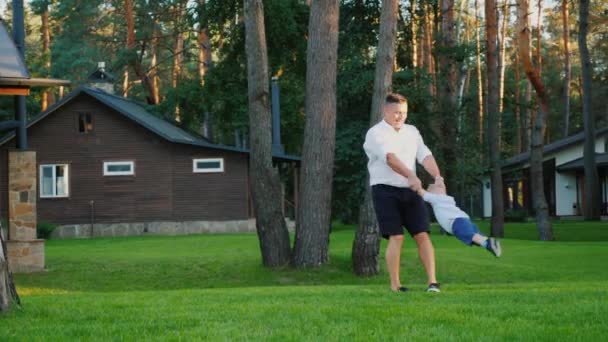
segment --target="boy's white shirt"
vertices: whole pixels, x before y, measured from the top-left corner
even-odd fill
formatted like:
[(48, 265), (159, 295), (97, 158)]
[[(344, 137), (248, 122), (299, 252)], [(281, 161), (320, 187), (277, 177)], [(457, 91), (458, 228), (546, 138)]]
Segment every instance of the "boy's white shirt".
[(426, 191), (423, 196), (423, 199), (427, 202), (431, 204), (436, 218), (441, 227), (448, 232), (452, 234), (452, 224), (456, 218), (469, 218), (468, 214), (457, 207), (454, 198), (450, 196), (441, 194), (436, 194)]

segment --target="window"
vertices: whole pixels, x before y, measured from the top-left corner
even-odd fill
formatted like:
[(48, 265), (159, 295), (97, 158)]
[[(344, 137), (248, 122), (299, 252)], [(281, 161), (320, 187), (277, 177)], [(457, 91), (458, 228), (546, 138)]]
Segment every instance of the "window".
[(49, 164), (45, 165), (40, 165), (40, 198), (59, 198), (68, 197), (69, 193), (69, 185), (68, 178), (69, 176), (67, 164)]
[(115, 162), (104, 162), (103, 167), (103, 176), (115, 176), (134, 175), (134, 161), (117, 161)]
[(78, 129), (80, 133), (88, 133), (92, 132), (93, 128), (92, 119), (92, 115), (89, 113), (79, 113), (78, 118)]
[(193, 159), (193, 173), (209, 173), (224, 172), (224, 162), (223, 158), (216, 158), (212, 159)]

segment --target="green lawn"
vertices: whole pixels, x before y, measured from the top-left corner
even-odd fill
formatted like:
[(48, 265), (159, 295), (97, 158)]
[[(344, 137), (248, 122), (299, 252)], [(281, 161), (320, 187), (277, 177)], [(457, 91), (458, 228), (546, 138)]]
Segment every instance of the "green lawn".
[(381, 276), (363, 280), (350, 274), (350, 253), (354, 231), (338, 225), (331, 236), (331, 263), (321, 269), (269, 271), (261, 267), (256, 235), (212, 235), (49, 241), (46, 248), (48, 272), (15, 276), (24, 307), (0, 317), (0, 341), (25, 340), (249, 340), (492, 340), (605, 340), (608, 336), (608, 223), (565, 222), (555, 226), (558, 243), (525, 240), (536, 235), (532, 224), (508, 224), (503, 242), (504, 256), (497, 260), (484, 250), (466, 247), (454, 238), (432, 234), (437, 256), (437, 269), (443, 292), (439, 294), (424, 293), (424, 273), (417, 259), (413, 240), (406, 240), (402, 261), (402, 280), (413, 290), (406, 294), (389, 293), (384, 266)]

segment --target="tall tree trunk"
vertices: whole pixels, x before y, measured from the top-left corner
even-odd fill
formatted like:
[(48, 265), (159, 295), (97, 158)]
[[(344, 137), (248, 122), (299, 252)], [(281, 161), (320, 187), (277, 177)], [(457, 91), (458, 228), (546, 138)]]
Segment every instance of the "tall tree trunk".
[[(397, 18), (398, 10), (398, 0), (383, 0), (380, 21), (379, 39), (377, 52), (372, 105), (370, 116), (370, 125), (375, 125), (382, 117), (382, 110), (386, 95), (391, 91), (393, 71), (392, 65), (395, 59)], [(352, 254), (353, 270), (355, 274), (362, 276), (376, 275), (379, 271), (379, 264), (378, 260), (380, 243), (379, 238), (379, 230), (371, 197), (371, 189), (367, 181), (364, 203), (360, 207), (358, 227), (353, 245)]]
[[(50, 75), (51, 69), (50, 38), (50, 31), (49, 14), (48, 3), (43, 3), (42, 6), (43, 6), (41, 16), (41, 28), (42, 52), (44, 61), (45, 71), (47, 74), (47, 76)], [(48, 106), (52, 105), (55, 101), (54, 94), (51, 89), (44, 89), (42, 93), (41, 107), (42, 111), (46, 110)]]
[(478, 93), (478, 121), (479, 143), (483, 145), (484, 141), (484, 108), (483, 85), (482, 71), (481, 56), (481, 41), (480, 32), (479, 13), (479, 9), (478, 0), (475, 0), (474, 4), (475, 6), (475, 27), (476, 33), (477, 63), (477, 71)]
[[(454, 5), (454, 0), (441, 0), (441, 49), (438, 49), (438, 63), (440, 67), (441, 82), (437, 85), (441, 119), (439, 123), (441, 130), (437, 136), (444, 136), (440, 141), (439, 147), (441, 148), (443, 160), (455, 160), (459, 122), (458, 109), (458, 92), (459, 70), (454, 53), (457, 43), (457, 38)], [(455, 166), (451, 163), (446, 163), (443, 169), (448, 187), (449, 188), (457, 189), (453, 187), (457, 182), (455, 175)]]
[(534, 126), (531, 139), (530, 168), (532, 200), (536, 214), (537, 226), (539, 233), (539, 238), (546, 241), (553, 240), (552, 226), (550, 220), (548, 206), (545, 196), (544, 188), (543, 167), (543, 141), (546, 129), (546, 122), (549, 111), (548, 96), (545, 91), (544, 86), (540, 77), (539, 70), (535, 68), (531, 59), (529, 50), (531, 31), (529, 27), (529, 0), (518, 0), (518, 39), (520, 58), (522, 62), (524, 70), (537, 95), (539, 106), (539, 110), (533, 122)]
[[(137, 56), (135, 49), (136, 48), (135, 39), (135, 26), (132, 0), (125, 0), (125, 19), (127, 26), (127, 39), (128, 59), (128, 63), (133, 69), (135, 73), (141, 80), (147, 95), (146, 95), (148, 104), (158, 104), (159, 100), (154, 89), (152, 80), (148, 77), (148, 73), (143, 68), (141, 62), (141, 58)], [(125, 69), (123, 88), (123, 96), (128, 97), (128, 69)], [(144, 52), (142, 48), (141, 55), (143, 58)]]
[(425, 3), (425, 50), (424, 48), (425, 56), (425, 65), (427, 69), (427, 73), (431, 76), (432, 81), (429, 87), (429, 93), (432, 97), (436, 97), (436, 87), (435, 64), (433, 58), (433, 32), (432, 5), (429, 3)]
[(278, 170), (272, 165), (271, 134), (271, 115), (269, 98), (268, 61), (262, 0), (244, 0), (247, 65), (250, 137), (250, 179), (256, 225), (262, 256), (263, 264), (268, 267), (281, 267), (289, 264), (291, 256), (289, 236), (282, 210), (282, 195)]
[(506, 47), (507, 25), (509, 16), (508, 5), (508, 0), (504, 0), (502, 8), (500, 43), (499, 73), (499, 113), (503, 114), (504, 110), (504, 98), (505, 80), (506, 58)]
[(586, 220), (595, 220), (600, 218), (600, 203), (598, 175), (595, 157), (595, 120), (591, 109), (592, 89), (591, 85), (592, 79), (592, 69), (590, 56), (587, 43), (589, 8), (589, 0), (581, 0), (579, 12), (579, 34), (578, 39), (581, 62), (582, 86), (583, 90), (582, 94), (583, 116), (585, 141), (584, 146), (585, 197), (585, 204), (583, 207), (583, 213)]
[(154, 20), (154, 25), (153, 34), (150, 51), (151, 55), (151, 59), (150, 66), (148, 74), (148, 78), (151, 82), (151, 89), (152, 93), (151, 99), (153, 103), (150, 104), (156, 104), (160, 103), (160, 83), (158, 67), (158, 60), (159, 44), (160, 40), (159, 35), (160, 33), (158, 29), (158, 19), (156, 16)]
[(175, 39), (173, 51), (174, 55), (173, 56), (172, 81), (172, 85), (174, 93), (174, 97), (176, 101), (174, 111), (174, 117), (177, 122), (181, 122), (181, 116), (179, 103), (177, 93), (177, 89), (181, 72), (181, 67), (183, 58), (184, 38), (181, 27), (182, 18), (184, 14), (184, 4), (179, 0), (176, 5), (176, 14), (174, 20)]
[(486, 56), (488, 88), (488, 131), (489, 153), (490, 166), (492, 171), (491, 178), (492, 213), (491, 228), (491, 235), (497, 237), (504, 237), (504, 222), (503, 189), (502, 174), (500, 164), (500, 144), (501, 136), (499, 128), (498, 93), (497, 28), (497, 4), (496, 0), (486, 0), (485, 5), (486, 29)]
[(306, 118), (302, 159), (302, 171), (300, 203), (296, 233), (294, 263), (296, 267), (319, 266), (328, 261), (329, 230), (331, 222), (331, 200), (335, 143), (336, 105), (336, 83), (339, 11), (340, 0), (313, 0), (311, 4), (307, 53), (306, 92), (305, 108)]
[(564, 70), (565, 74), (564, 81), (564, 89), (563, 98), (564, 102), (563, 106), (562, 125), (562, 137), (565, 138), (569, 135), (570, 101), (570, 93), (571, 71), (569, 43), (569, 29), (568, 16), (569, 18), (568, 0), (562, 0), (562, 12), (563, 32), (564, 54)]
[(537, 45), (536, 49), (537, 65), (539, 76), (543, 75), (542, 74), (542, 54), (541, 50), (542, 32), (542, 0), (538, 0), (538, 10), (537, 31)]
[(533, 107), (534, 105), (532, 99), (532, 86), (530, 82), (526, 82), (525, 104), (526, 106), (524, 111), (521, 113), (523, 114), (522, 121), (522, 151), (530, 151), (531, 128), (532, 128), (531, 122), (533, 115), (534, 111)]
[(516, 135), (516, 140), (515, 145), (517, 153), (522, 153), (522, 136), (521, 132), (522, 128), (521, 111), (521, 103), (520, 84), (521, 80), (520, 71), (520, 66), (519, 55), (516, 51), (514, 64), (515, 72), (515, 113)]
[(197, 39), (199, 46), (199, 74), (201, 85), (204, 85), (204, 79), (210, 67), (212, 58), (211, 53), (211, 44), (208, 30), (205, 10), (206, 0), (198, 0), (199, 10), (199, 27)]
[(19, 297), (17, 293), (11, 273), (8, 268), (8, 263), (6, 246), (5, 244), (1, 224), (0, 227), (0, 313), (5, 312), (9, 310), (14, 303), (19, 304), (20, 302)]
[(409, 3), (411, 3), (411, 33), (412, 39), (411, 43), (412, 47), (412, 65), (414, 69), (418, 67), (418, 48), (417, 39), (418, 31), (417, 26), (416, 3), (417, 0), (413, 0)]

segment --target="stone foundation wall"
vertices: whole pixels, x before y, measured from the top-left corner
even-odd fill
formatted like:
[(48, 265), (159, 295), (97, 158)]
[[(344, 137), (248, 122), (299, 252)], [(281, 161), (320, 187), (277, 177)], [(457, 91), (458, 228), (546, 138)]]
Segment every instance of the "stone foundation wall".
[(9, 230), (9, 240), (36, 240), (36, 201), (37, 195), (36, 188), (36, 153), (33, 151), (9, 151), (9, 157), (8, 164), (9, 168), (8, 179), (8, 208)]
[(45, 255), (44, 240), (31, 240), (23, 241), (9, 240), (6, 241), (7, 247), (7, 252), (9, 268), (13, 273), (19, 273), (38, 272), (44, 270), (45, 262)]
[[(66, 239), (81, 238), (104, 237), (118, 237), (148, 235), (179, 235), (202, 234), (243, 233), (253, 233), (256, 231), (254, 218), (249, 220), (231, 221), (188, 221), (180, 222), (164, 221), (160, 222), (116, 223), (107, 224), (101, 223), (95, 223), (92, 228), (90, 224), (79, 224), (58, 226), (51, 234), (51, 239)], [(294, 222), (286, 220), (289, 231), (293, 231), (295, 226)]]
[(45, 266), (45, 259), (44, 240), (39, 240), (36, 235), (37, 219), (36, 205), (37, 195), (37, 181), (36, 152), (25, 150), (11, 150), (8, 154), (8, 214), (9, 224), (7, 246), (8, 265), (11, 271), (17, 273), (43, 271)]

